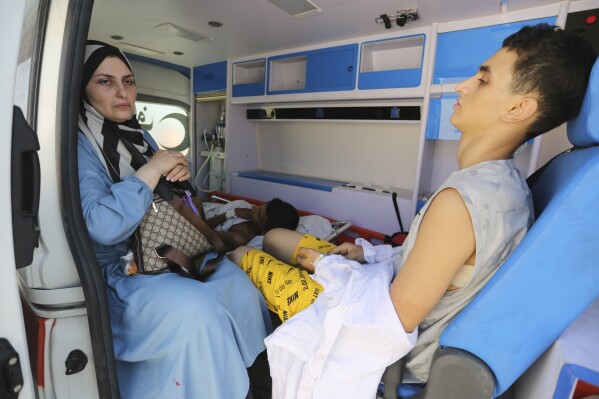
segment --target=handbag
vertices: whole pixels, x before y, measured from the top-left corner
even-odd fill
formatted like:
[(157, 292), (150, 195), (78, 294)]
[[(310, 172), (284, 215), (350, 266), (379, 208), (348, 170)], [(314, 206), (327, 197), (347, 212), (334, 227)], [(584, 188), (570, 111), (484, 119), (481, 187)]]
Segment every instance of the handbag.
[[(133, 235), (132, 253), (139, 273), (150, 274), (171, 271), (187, 277), (203, 280), (214, 272), (218, 263), (226, 251), (224, 244), (218, 235), (205, 223), (201, 199), (195, 195), (195, 189), (187, 182), (169, 182), (162, 177), (154, 190), (154, 199)], [(146, 163), (145, 159), (136, 147), (126, 140), (121, 140), (140, 165)], [(207, 261), (204, 267), (200, 270), (205, 255), (212, 251), (216, 252), (216, 257)]]

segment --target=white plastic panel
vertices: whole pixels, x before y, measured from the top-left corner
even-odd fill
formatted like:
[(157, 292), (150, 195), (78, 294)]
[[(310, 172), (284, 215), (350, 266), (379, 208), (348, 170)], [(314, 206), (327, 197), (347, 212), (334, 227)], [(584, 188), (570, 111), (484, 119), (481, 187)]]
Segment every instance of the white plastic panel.
[[(90, 339), (87, 328), (87, 318), (84, 316), (46, 320), (46, 343), (44, 360), (46, 381), (45, 389), (47, 397), (63, 398), (94, 399), (99, 397), (93, 360), (93, 354)], [(88, 362), (84, 369), (78, 373), (70, 375), (65, 374), (66, 369), (65, 361), (70, 353), (77, 349), (82, 351), (88, 358)]]
[[(324, 216), (340, 220), (349, 220), (353, 225), (376, 231), (385, 234), (390, 234), (399, 231), (399, 224), (395, 216), (395, 212), (390, 194), (341, 187), (335, 188), (330, 192), (240, 177), (235, 172), (230, 175), (231, 193), (264, 201), (277, 197), (289, 202), (299, 209)], [(408, 190), (398, 190), (398, 203), (404, 228), (408, 229), (413, 218), (410, 214), (412, 192)]]

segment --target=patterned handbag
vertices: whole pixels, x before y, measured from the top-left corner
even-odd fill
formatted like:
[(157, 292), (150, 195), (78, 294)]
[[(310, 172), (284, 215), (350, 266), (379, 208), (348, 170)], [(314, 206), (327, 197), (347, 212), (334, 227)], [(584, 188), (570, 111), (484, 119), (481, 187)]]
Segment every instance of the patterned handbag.
[(134, 235), (134, 256), (140, 272), (147, 273), (162, 272), (168, 266), (160, 254), (160, 248), (167, 245), (180, 251), (190, 258), (194, 258), (212, 250), (213, 247), (206, 237), (189, 221), (165, 200), (156, 195), (151, 206), (142, 220)]
[[(184, 276), (201, 280), (213, 273), (218, 262), (225, 253), (225, 246), (221, 239), (204, 221), (203, 207), (199, 198), (192, 195), (193, 187), (187, 182), (168, 182), (162, 177), (154, 190), (154, 200), (133, 235), (132, 253), (139, 273), (158, 273), (170, 270)], [(125, 139), (121, 140), (141, 166), (146, 162), (139, 150)], [(212, 251), (216, 253), (216, 258), (208, 260), (200, 271), (204, 255)]]
[[(163, 199), (169, 194), (155, 195), (153, 203), (149, 208), (133, 236), (133, 254), (140, 273), (157, 273), (170, 270), (185, 276), (202, 280), (213, 272), (220, 257), (225, 254), (225, 248), (223, 242), (218, 236), (204, 221), (197, 210), (202, 208), (201, 201), (196, 197), (192, 197), (189, 190), (184, 190), (184, 197), (189, 201), (185, 201), (174, 192), (169, 200)], [(205, 254), (212, 251), (217, 252), (217, 258), (209, 260), (200, 272), (200, 267)], [(165, 189), (165, 184), (160, 183), (155, 191), (160, 192)]]

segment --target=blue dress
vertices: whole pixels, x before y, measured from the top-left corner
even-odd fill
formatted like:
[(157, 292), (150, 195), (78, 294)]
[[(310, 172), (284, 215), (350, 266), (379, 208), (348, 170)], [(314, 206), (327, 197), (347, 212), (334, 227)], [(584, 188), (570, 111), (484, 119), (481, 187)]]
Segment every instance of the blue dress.
[[(120, 258), (128, 252), (131, 236), (153, 200), (153, 193), (147, 185), (134, 176), (125, 177), (122, 182), (113, 183), (103, 166), (93, 146), (83, 134), (79, 132), (78, 151), (80, 189), (84, 218), (92, 240), (96, 255), (107, 285), (108, 300), (121, 397), (129, 399), (141, 398), (196, 399), (200, 398), (223, 399), (245, 398), (250, 386), (246, 369), (265, 348), (263, 340), (271, 328), (267, 310), (262, 297), (244, 273), (226, 258), (221, 261), (215, 273), (205, 282), (184, 278), (172, 273), (126, 276), (120, 264)], [(155, 148), (157, 144), (146, 134), (148, 140)]]

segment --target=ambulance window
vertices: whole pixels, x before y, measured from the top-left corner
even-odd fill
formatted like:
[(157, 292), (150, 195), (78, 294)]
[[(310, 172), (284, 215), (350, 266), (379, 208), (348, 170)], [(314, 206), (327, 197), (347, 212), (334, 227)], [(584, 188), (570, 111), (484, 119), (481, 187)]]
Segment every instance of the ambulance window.
[(26, 0), (26, 7), (18, 59), (18, 64), (16, 74), (14, 98), (14, 104), (22, 110), (30, 126), (35, 126), (36, 112), (36, 101), (39, 77), (39, 67), (41, 60), (43, 37), (47, 16), (49, 0)]
[(144, 95), (139, 95), (136, 102), (137, 118), (141, 127), (148, 131), (161, 148), (181, 152), (186, 156), (189, 151), (190, 144), (189, 135), (189, 110), (186, 104), (179, 104), (167, 100), (163, 101), (158, 100), (147, 101), (143, 101)]

